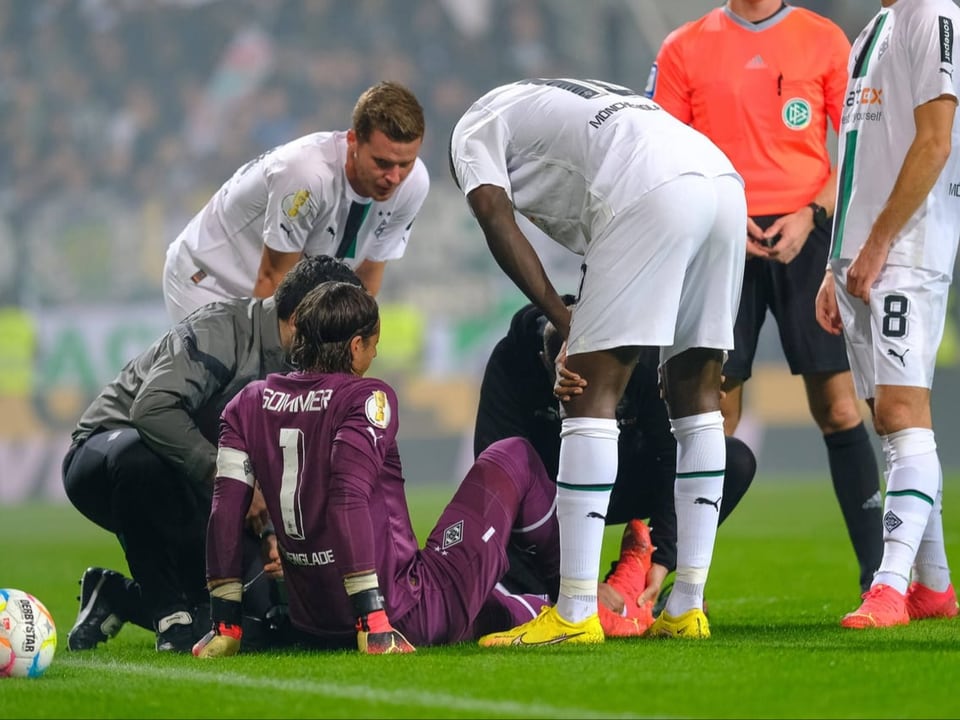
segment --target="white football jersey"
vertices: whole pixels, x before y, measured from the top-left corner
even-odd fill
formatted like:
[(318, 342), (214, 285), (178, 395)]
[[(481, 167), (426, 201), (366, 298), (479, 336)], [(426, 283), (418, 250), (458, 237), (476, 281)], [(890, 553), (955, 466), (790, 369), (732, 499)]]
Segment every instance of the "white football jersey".
[[(311, 133), (268, 151), (239, 168), (194, 217), (175, 242), (178, 267), (194, 266), (213, 278), (228, 294), (239, 297), (252, 294), (264, 245), (281, 253), (302, 252), (310, 255), (325, 254), (341, 258), (348, 266), (356, 268), (362, 260), (387, 261), (403, 257), (413, 222), (429, 190), (429, 174), (419, 157), (413, 169), (388, 200), (381, 203), (356, 195), (344, 174), (347, 148), (346, 131)], [(355, 238), (344, 238), (352, 208), (355, 221), (348, 224), (357, 231)]]
[[(943, 95), (958, 96), (959, 77), (955, 77), (954, 34), (960, 25), (960, 11), (952, 0), (901, 0), (880, 11), (861, 33), (851, 48), (847, 93), (840, 126), (838, 192), (831, 260), (852, 260), (868, 237), (873, 224), (888, 200), (908, 150), (915, 137), (914, 108)], [(960, 112), (955, 116), (952, 135), (953, 151), (930, 194), (894, 240), (887, 260), (891, 264), (929, 269), (951, 275), (960, 231)]]
[(557, 242), (579, 255), (617, 213), (627, 208), (647, 192), (683, 174), (739, 176), (725, 155), (703, 135), (672, 117), (655, 102), (629, 89), (597, 80), (530, 79), (498, 87), (477, 100), (456, 124), (451, 139), (451, 163), (458, 185), (465, 195), (480, 185), (489, 184), (503, 188), (511, 198), (515, 209)]

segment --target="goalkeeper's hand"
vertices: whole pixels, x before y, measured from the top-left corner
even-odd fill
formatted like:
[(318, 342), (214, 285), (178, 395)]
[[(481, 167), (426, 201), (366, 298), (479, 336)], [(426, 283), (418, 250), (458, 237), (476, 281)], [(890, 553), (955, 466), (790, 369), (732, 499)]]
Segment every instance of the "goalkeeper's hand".
[(192, 654), (199, 658), (206, 659), (232, 656), (237, 654), (241, 649), (242, 629), (241, 623), (242, 613), (241, 609), (242, 585), (239, 581), (230, 580), (212, 588), (210, 592), (212, 629), (192, 647)]
[(360, 652), (367, 654), (381, 654), (410, 653), (415, 652), (415, 648), (405, 637), (402, 633), (392, 627), (384, 610), (379, 609), (358, 618), (356, 626), (358, 648)]

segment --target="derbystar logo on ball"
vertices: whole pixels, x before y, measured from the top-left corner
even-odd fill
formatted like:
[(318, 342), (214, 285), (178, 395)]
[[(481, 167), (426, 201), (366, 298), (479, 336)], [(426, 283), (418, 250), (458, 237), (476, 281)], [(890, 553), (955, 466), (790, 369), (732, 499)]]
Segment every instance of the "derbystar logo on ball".
[(21, 590), (5, 588), (0, 590), (0, 677), (26, 677), (33, 678), (41, 676), (53, 661), (57, 642), (56, 628), (52, 616), (42, 602), (32, 595)]

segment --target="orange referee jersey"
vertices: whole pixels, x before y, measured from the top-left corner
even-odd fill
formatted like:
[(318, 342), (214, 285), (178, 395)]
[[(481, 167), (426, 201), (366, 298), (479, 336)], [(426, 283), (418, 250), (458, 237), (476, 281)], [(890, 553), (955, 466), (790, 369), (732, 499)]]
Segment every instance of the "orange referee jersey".
[(837, 130), (847, 81), (847, 64), (850, 44), (843, 31), (833, 22), (806, 9), (789, 6), (758, 26), (729, 15), (723, 6), (677, 29), (665, 39), (651, 73), (646, 93), (672, 114), (700, 131), (722, 149), (745, 180), (749, 215), (779, 215), (794, 211), (812, 201), (830, 175), (830, 162), (826, 144), (828, 117)]

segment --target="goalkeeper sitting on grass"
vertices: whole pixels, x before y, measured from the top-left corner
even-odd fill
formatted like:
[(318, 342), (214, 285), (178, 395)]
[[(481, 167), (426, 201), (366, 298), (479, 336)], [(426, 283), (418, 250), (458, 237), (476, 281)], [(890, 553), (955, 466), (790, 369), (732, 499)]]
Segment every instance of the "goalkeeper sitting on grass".
[(547, 602), (545, 596), (511, 594), (497, 584), (508, 568), (507, 545), (515, 542), (533, 553), (545, 583), (555, 584), (559, 566), (559, 537), (555, 509), (556, 489), (537, 454), (526, 439), (508, 438), (492, 444), (476, 459), (421, 550), (411, 526), (397, 441), (398, 407), (394, 390), (381, 380), (364, 377), (376, 355), (380, 328), (377, 302), (366, 291), (346, 283), (326, 283), (311, 291), (297, 308), (292, 359), (301, 370), (251, 383), (228, 404), (222, 417), (214, 496), (207, 537), (207, 568), (213, 628), (193, 649), (202, 658), (232, 655), (239, 651), (243, 520), (256, 482), (260, 485), (276, 534), (289, 602), (289, 617), (301, 644), (339, 649), (354, 644), (368, 654), (414, 652), (414, 646), (453, 643), (508, 629), (533, 619)]

